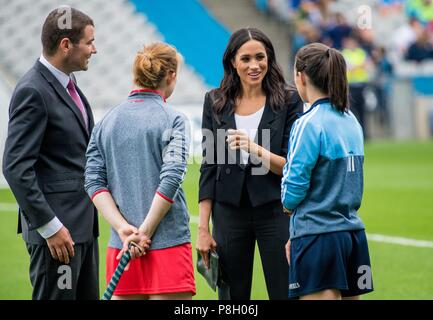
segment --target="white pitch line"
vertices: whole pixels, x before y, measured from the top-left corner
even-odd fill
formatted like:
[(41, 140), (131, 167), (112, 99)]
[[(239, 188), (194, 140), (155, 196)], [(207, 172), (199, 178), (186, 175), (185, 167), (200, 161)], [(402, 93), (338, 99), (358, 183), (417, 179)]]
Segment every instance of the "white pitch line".
[[(391, 236), (384, 235), (378, 234), (367, 234), (368, 241), (393, 244), (407, 246), (429, 248), (433, 248), (433, 241), (419, 240), (407, 238)], [(9, 203), (0, 203), (0, 212), (16, 212), (18, 208), (17, 204)], [(190, 215), (190, 223), (197, 224), (199, 220), (197, 215)]]
[(421, 247), (428, 248), (433, 248), (433, 242), (431, 241), (421, 240), (417, 240), (408, 238), (389, 236), (377, 234), (367, 234), (367, 237), (369, 241), (373, 241), (385, 243), (395, 244), (407, 246)]
[(14, 211), (18, 211), (18, 205), (13, 203), (0, 203), (0, 212), (7, 212)]

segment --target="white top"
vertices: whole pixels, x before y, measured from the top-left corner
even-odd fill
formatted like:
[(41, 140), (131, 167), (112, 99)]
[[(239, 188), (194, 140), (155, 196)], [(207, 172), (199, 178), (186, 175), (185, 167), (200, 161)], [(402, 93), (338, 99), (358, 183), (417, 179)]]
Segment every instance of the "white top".
[[(244, 132), (249, 136), (250, 140), (254, 141), (258, 128), (260, 122), (264, 111), (264, 106), (254, 113), (246, 116), (239, 115), (235, 113), (235, 119), (237, 130), (240, 130)], [(248, 164), (249, 153), (241, 149), (241, 160), (243, 164)]]

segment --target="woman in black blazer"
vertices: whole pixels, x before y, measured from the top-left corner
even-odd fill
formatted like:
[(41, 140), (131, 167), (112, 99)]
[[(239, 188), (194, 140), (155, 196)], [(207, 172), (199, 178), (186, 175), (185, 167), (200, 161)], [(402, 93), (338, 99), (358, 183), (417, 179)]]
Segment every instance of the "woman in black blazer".
[[(288, 295), (288, 268), (284, 247), (289, 236), (288, 229), (289, 222), (288, 217), (284, 215), (281, 203), (281, 175), (286, 159), (290, 129), (298, 114), (303, 112), (303, 104), (296, 91), (287, 89), (281, 70), (276, 61), (273, 46), (267, 36), (255, 28), (245, 28), (237, 31), (231, 37), (223, 57), (224, 75), (220, 87), (207, 93), (205, 97), (202, 125), (203, 133), (203, 160), (200, 171), (199, 200), (199, 220), (197, 249), (208, 264), (209, 250), (216, 250), (220, 257), (220, 263), (228, 287), (219, 288), (219, 299), (250, 299), (255, 243), (257, 239), (265, 276), (269, 299), (286, 299)], [(209, 231), (209, 219), (212, 214), (213, 229), (212, 236)]]

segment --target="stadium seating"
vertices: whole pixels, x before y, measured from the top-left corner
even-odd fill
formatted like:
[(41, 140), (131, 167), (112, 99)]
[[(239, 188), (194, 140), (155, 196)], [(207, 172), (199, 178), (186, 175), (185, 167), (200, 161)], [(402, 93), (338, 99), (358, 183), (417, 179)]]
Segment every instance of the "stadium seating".
[(162, 1), (146, 0), (131, 0), (139, 11), (146, 15), (151, 22), (163, 33), (166, 40), (176, 46), (183, 54), (187, 63), (194, 66), (195, 70), (203, 76), (205, 80), (211, 87), (218, 87), (223, 75), (222, 58), (226, 46), (230, 36), (230, 32), (211, 16), (202, 4), (197, 0), (166, 0)]
[[(155, 26), (148, 22), (144, 14), (137, 12), (131, 1), (113, 0), (109, 2), (102, 0), (72, 0), (67, 3), (79, 9), (93, 17), (96, 26), (95, 43), (99, 53), (91, 59), (89, 72), (76, 74), (79, 84), (90, 100), (96, 114), (101, 115), (109, 108), (123, 100), (127, 95), (132, 85), (131, 68), (134, 55), (144, 44), (156, 41), (163, 41), (164, 37), (159, 33)], [(33, 65), (41, 52), (40, 35), (43, 22), (46, 16), (57, 4), (50, 0), (15, 0), (8, 2), (8, 6), (2, 6), (0, 20), (0, 64), (18, 79)], [(180, 70), (178, 85), (170, 101), (174, 104), (180, 104), (195, 107), (202, 104), (204, 94), (208, 87), (200, 75), (193, 71), (190, 66), (184, 65)]]
[[(0, 153), (1, 151), (0, 160), (0, 169), (2, 166), (2, 156), (7, 132), (8, 112), (8, 108), (9, 98), (12, 92), (12, 88), (3, 72), (0, 67)], [(2, 174), (0, 174), (0, 188), (6, 186), (6, 182)]]

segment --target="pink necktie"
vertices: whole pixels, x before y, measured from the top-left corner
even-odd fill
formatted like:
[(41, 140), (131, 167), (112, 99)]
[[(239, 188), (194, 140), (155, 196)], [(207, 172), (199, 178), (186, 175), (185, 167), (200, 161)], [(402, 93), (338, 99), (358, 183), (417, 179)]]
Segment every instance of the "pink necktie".
[(71, 97), (81, 112), (82, 115), (85, 122), (86, 128), (87, 131), (88, 129), (88, 118), (87, 113), (79, 95), (76, 89), (74, 82), (71, 80), (70, 80), (67, 86), (68, 91)]

